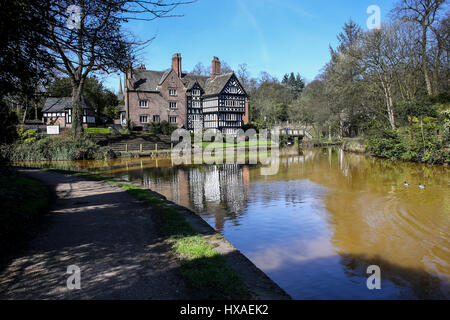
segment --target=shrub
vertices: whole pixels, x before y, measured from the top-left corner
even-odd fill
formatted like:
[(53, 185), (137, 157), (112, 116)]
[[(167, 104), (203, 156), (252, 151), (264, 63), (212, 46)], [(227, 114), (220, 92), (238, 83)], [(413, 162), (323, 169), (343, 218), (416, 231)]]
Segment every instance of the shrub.
[(367, 151), (375, 156), (392, 159), (399, 159), (407, 161), (413, 161), (433, 164), (448, 163), (450, 159), (449, 151), (446, 151), (444, 142), (433, 133), (435, 126), (434, 122), (429, 119), (424, 122), (424, 133), (423, 137), (418, 134), (415, 139), (410, 139), (407, 134), (400, 134), (398, 130), (394, 130), (391, 128), (372, 128), (369, 133), (368, 137), (366, 141)]
[(178, 127), (170, 124), (166, 121), (161, 121), (163, 122), (153, 122), (145, 126), (145, 130), (150, 133), (153, 134), (171, 135), (177, 128)]
[(27, 130), (23, 128), (19, 128), (18, 130), (17, 128), (17, 137), (18, 137), (16, 141), (18, 143), (32, 143), (36, 141), (38, 139), (39, 135), (35, 129), (31, 129)]
[(0, 149), (0, 154), (11, 161), (47, 161), (70, 160), (79, 160), (102, 159), (114, 158), (116, 155), (113, 150), (108, 147), (101, 147), (89, 139), (84, 137), (75, 140), (69, 135), (61, 135), (42, 138), (35, 143), (29, 144), (25, 144), (3, 145)]

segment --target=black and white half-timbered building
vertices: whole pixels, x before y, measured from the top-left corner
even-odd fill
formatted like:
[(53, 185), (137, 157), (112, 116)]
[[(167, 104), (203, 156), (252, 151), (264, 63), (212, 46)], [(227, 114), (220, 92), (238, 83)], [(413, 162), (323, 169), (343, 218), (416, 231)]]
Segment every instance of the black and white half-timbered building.
[(248, 102), (248, 96), (236, 77), (233, 72), (228, 74), (217, 76), (213, 79), (209, 78), (205, 79), (204, 84), (196, 83), (192, 90), (188, 94), (188, 130), (195, 131), (202, 128), (207, 129), (215, 129), (226, 135), (235, 135), (244, 124), (246, 112), (246, 105)]
[(200, 132), (204, 129), (215, 129), (225, 135), (236, 135), (237, 131), (248, 121), (248, 96), (243, 87), (234, 73), (221, 74), (221, 64), (218, 58), (214, 57), (212, 61), (212, 70), (211, 77), (185, 73), (181, 72), (181, 54), (177, 53), (172, 56), (172, 69), (165, 72), (147, 70), (142, 66), (138, 69), (129, 70), (126, 75), (125, 100), (125, 109), (123, 117), (129, 119), (136, 126), (143, 126), (151, 122), (158, 122), (168, 118), (170, 123), (186, 128), (192, 132)]

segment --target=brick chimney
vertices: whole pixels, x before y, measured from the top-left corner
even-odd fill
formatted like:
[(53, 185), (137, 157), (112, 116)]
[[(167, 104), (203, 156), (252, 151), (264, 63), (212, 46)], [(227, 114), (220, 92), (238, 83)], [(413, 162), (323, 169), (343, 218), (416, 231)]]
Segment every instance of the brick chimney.
[(212, 64), (212, 72), (211, 77), (213, 80), (216, 76), (220, 76), (221, 74), (221, 63), (218, 57), (213, 57)]
[(179, 53), (177, 53), (172, 56), (172, 69), (177, 73), (178, 77), (180, 77), (181, 79), (182, 67), (182, 61), (181, 54)]

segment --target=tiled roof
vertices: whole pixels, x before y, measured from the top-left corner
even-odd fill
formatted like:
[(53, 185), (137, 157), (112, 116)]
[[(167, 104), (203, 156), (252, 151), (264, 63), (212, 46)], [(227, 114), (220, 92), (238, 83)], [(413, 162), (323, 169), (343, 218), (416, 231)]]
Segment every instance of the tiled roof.
[(169, 72), (134, 69), (132, 75), (133, 90), (142, 91), (158, 91), (157, 87), (159, 86), (163, 78), (167, 77)]
[(185, 86), (187, 90), (191, 90), (195, 83), (198, 83), (203, 89), (204, 87), (206, 82), (209, 77), (207, 76), (198, 75), (192, 74), (183, 74), (182, 77), (182, 81)]
[[(181, 80), (187, 91), (191, 90), (195, 83), (198, 83), (204, 90), (206, 95), (216, 95), (220, 93), (233, 75), (235, 73), (231, 72), (223, 75), (217, 76), (213, 80), (211, 77), (192, 74), (182, 74)], [(140, 91), (150, 91), (159, 92), (158, 88), (165, 80), (171, 71), (154, 71), (150, 70), (134, 69), (132, 75), (133, 90)]]
[(207, 79), (205, 84), (203, 87), (205, 91), (205, 96), (220, 94), (220, 93), (226, 85), (234, 73), (233, 72), (222, 75), (218, 76), (217, 76), (213, 79), (209, 78)]
[[(73, 108), (72, 107), (72, 97), (64, 97), (60, 98), (50, 97), (51, 98), (47, 98), (44, 106), (42, 110), (44, 112), (63, 112), (67, 109)], [(86, 99), (82, 99), (84, 100), (85, 108), (92, 108), (88, 101)]]

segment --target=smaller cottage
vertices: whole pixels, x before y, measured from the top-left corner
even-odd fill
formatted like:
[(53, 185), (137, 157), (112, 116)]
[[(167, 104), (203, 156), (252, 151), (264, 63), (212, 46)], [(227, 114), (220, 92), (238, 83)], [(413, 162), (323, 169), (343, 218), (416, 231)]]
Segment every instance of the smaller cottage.
[[(47, 99), (43, 108), (43, 116), (42, 120), (43, 124), (50, 125), (57, 125), (63, 128), (72, 128), (72, 115), (73, 111), (72, 104), (72, 98), (70, 97), (56, 98), (52, 97)], [(83, 118), (82, 123), (84, 127), (88, 127), (95, 126), (96, 122), (95, 113), (94, 109), (85, 98), (84, 100), (84, 106), (82, 110)]]

